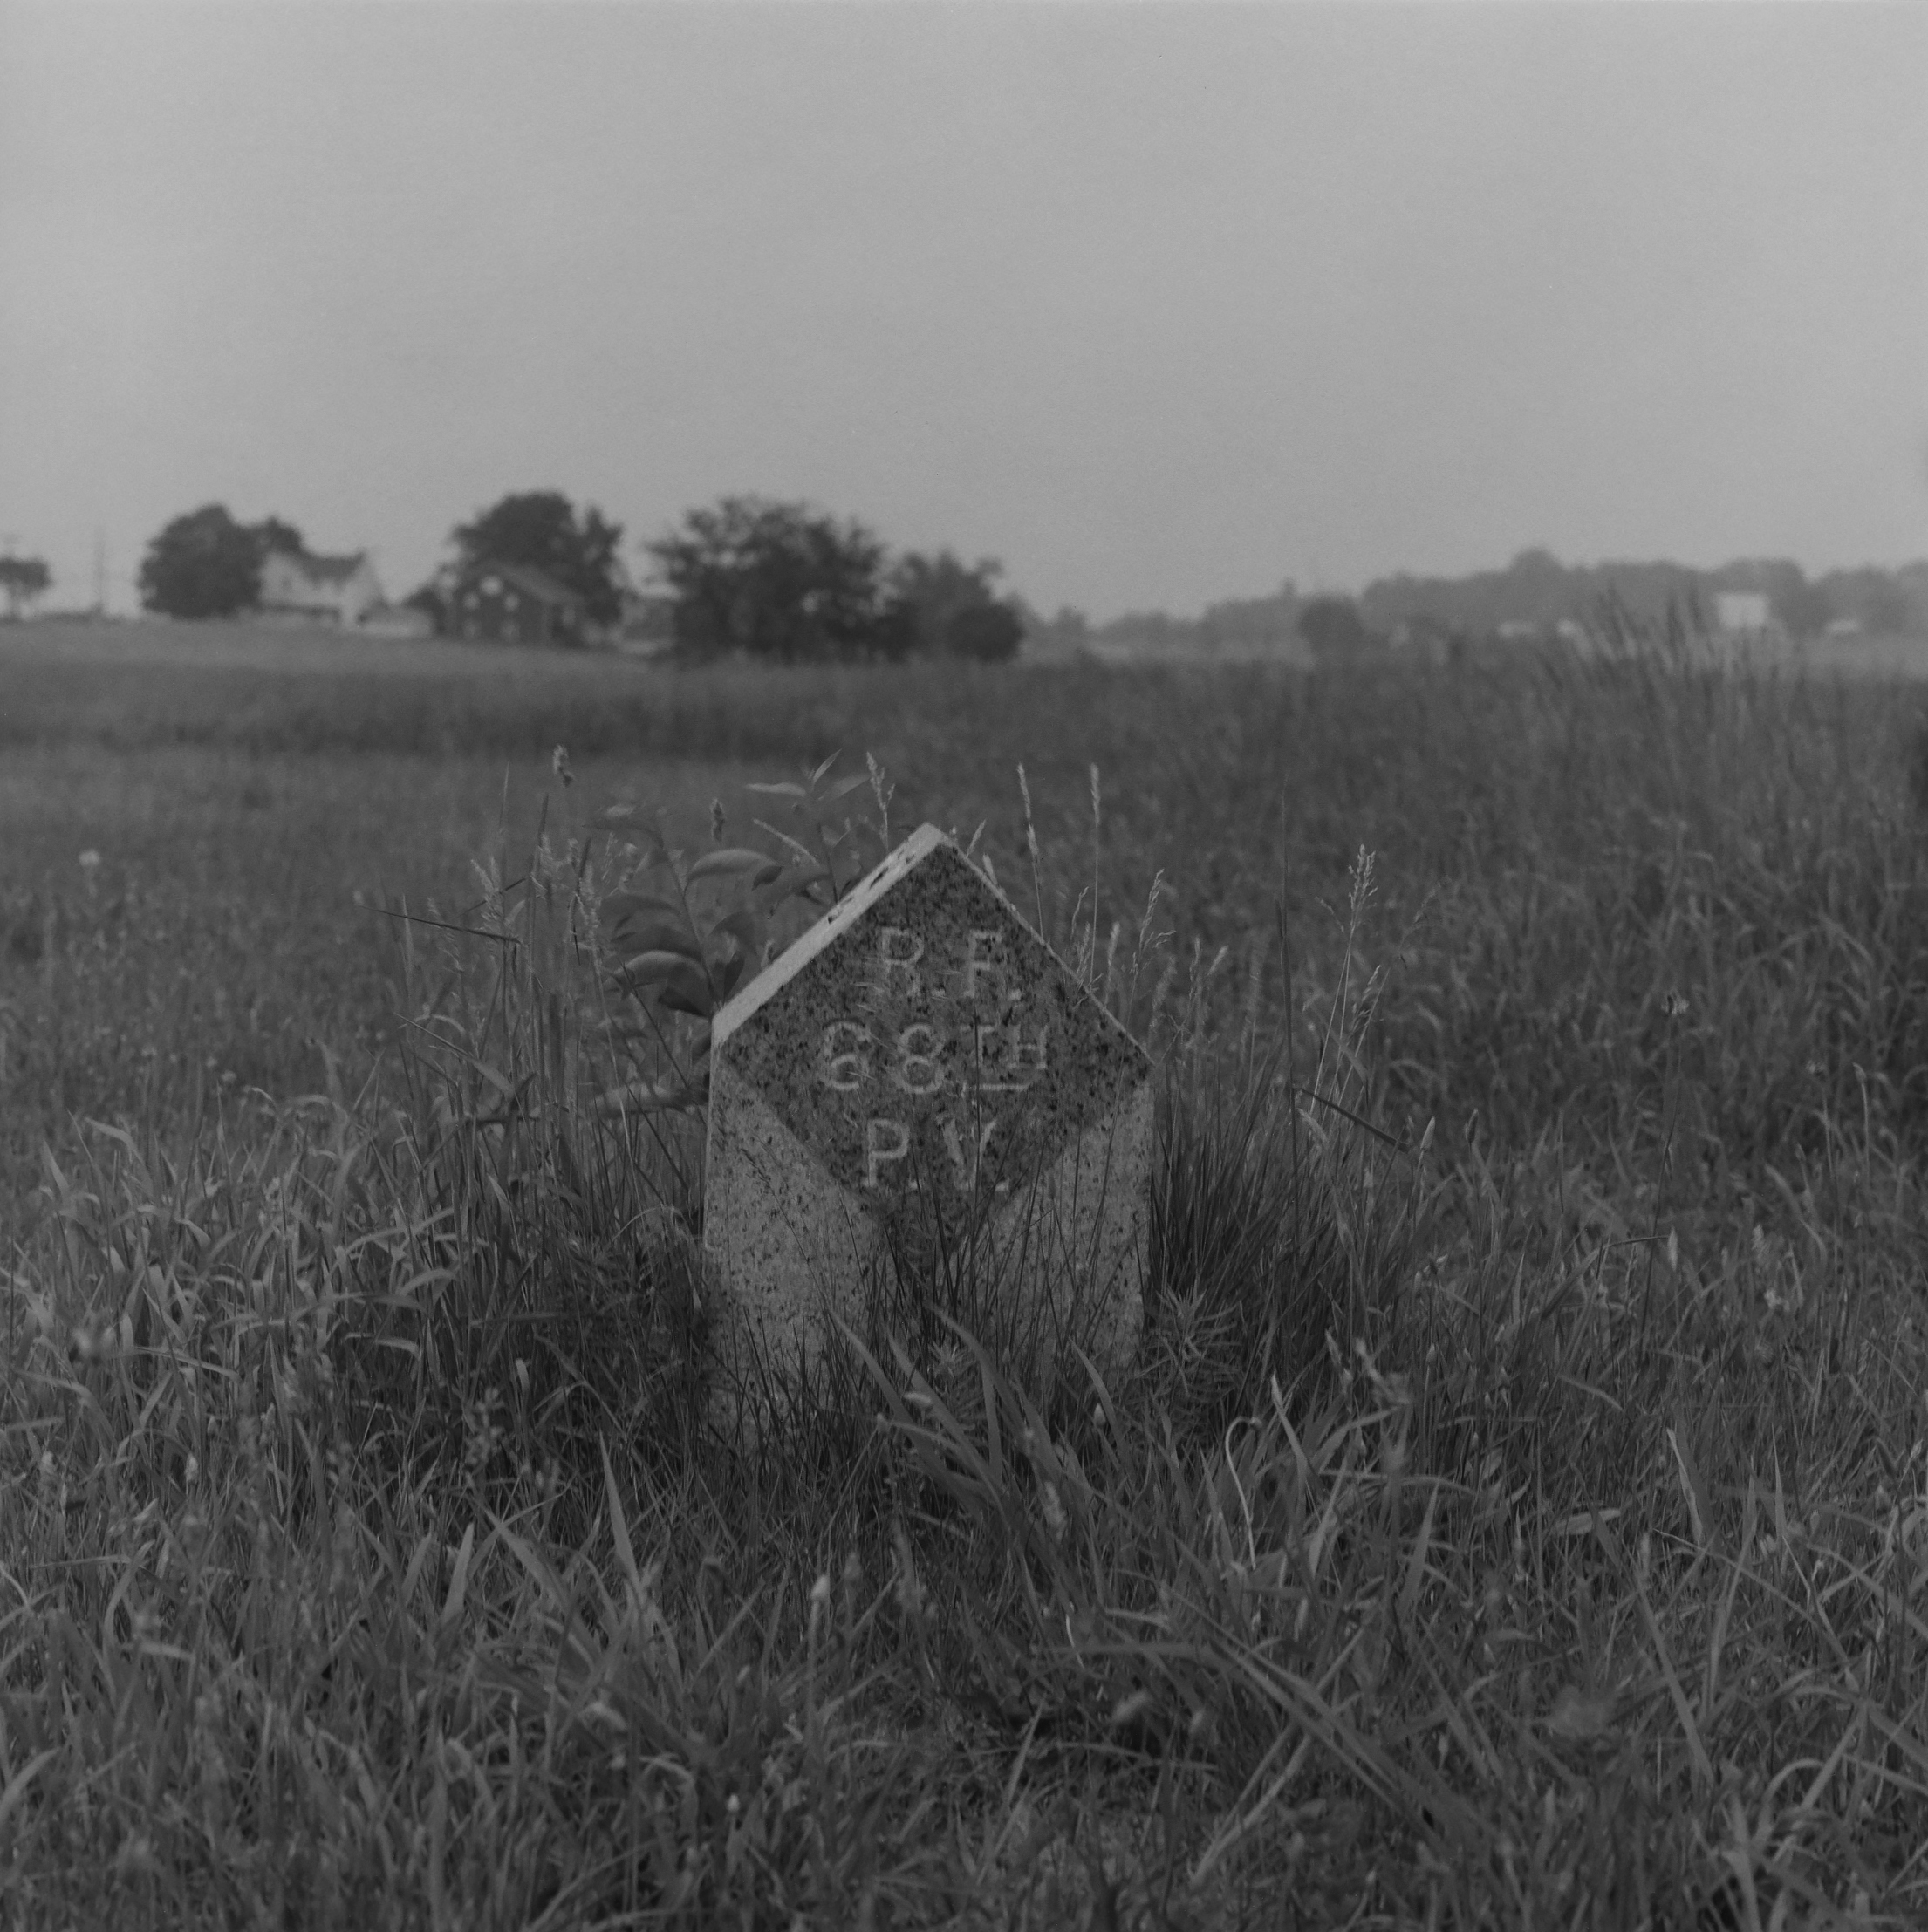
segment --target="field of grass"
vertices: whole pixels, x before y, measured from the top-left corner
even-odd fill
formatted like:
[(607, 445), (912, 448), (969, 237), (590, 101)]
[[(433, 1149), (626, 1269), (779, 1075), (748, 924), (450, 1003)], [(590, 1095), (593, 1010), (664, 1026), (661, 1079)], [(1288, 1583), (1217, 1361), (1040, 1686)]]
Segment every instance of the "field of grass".
[[(1914, 1926), (1928, 1919), (1928, 1391), (1921, 1186), (1928, 1142), (1928, 770), (1922, 700), (1904, 686), (1713, 672), (1653, 651), (1449, 672), (711, 671), (356, 647), (219, 628), (0, 635), (0, 1911), (17, 1925)], [(1109, 1386), (1065, 1355), (1012, 1360), (988, 1331), (851, 1359), (839, 1393), (751, 1451), (704, 1433), (699, 1120), (595, 1110), (615, 1062), (598, 1019), (594, 912), (614, 855), (592, 816), (623, 797), (660, 808), (673, 843), (766, 842), (764, 781), (841, 753), (885, 765), (896, 834), (927, 816), (968, 836), (1154, 1048), (1162, 1083), (1146, 1346)]]

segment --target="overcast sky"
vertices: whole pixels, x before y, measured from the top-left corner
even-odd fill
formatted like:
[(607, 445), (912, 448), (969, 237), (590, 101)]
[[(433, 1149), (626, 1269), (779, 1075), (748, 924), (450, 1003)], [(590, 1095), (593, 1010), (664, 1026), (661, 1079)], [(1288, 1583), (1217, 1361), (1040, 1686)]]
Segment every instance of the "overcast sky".
[(1494, 565), (1532, 543), (1570, 559), (1791, 554), (1808, 568), (1928, 555), (1928, 7), (900, 3), (113, 5), (0, 0), (0, 536), (55, 565), (58, 603), (91, 600), (95, 529), (105, 531), (121, 605), (142, 546), (168, 517), (209, 501), (292, 520), (318, 550), (372, 549), (395, 597), (434, 567), (449, 528), (507, 490), (551, 486), (598, 503), (639, 541), (725, 491), (798, 497), (868, 522), (892, 543), (996, 556), (1034, 604), (1193, 611), (1217, 597)]

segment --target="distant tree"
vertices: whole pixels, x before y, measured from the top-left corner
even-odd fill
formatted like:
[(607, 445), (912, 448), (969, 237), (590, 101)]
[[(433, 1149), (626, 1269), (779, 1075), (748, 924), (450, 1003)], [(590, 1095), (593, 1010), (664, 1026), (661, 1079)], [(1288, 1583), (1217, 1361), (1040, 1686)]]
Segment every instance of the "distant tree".
[(418, 610), (427, 614), (439, 633), (443, 629), (447, 619), (448, 605), (442, 585), (439, 577), (432, 577), (407, 596), (402, 601), (405, 607)]
[(1813, 586), (1824, 603), (1827, 618), (1851, 620), (1868, 636), (1928, 634), (1928, 565), (1916, 564), (1891, 572), (1872, 566), (1829, 572)]
[(1026, 611), (1026, 633), (1023, 648), (1027, 655), (1045, 661), (1070, 659), (1087, 654), (1092, 633), (1088, 618), (1082, 611), (1068, 604), (1061, 605), (1054, 616), (1047, 618), (1034, 611)]
[(151, 542), (138, 577), (145, 607), (181, 618), (221, 617), (254, 607), (259, 602), (262, 564), (271, 554), (306, 555), (304, 541), (297, 528), (273, 515), (251, 526), (239, 523), (222, 504), (212, 504), (174, 520)]
[(307, 554), (302, 533), (292, 525), (271, 515), (251, 528), (263, 558), (272, 554), (285, 554), (302, 557)]
[(7, 598), (10, 616), (17, 619), (27, 607), (45, 593), (52, 580), (48, 565), (40, 557), (0, 557), (0, 589)]
[(1222, 600), (1207, 607), (1197, 625), (1200, 641), (1207, 650), (1236, 652), (1241, 654), (1279, 655), (1289, 650), (1301, 606), (1294, 582), (1286, 577), (1276, 594), (1268, 597)]
[(1774, 593), (1771, 601), (1774, 613), (1791, 637), (1813, 638), (1823, 631), (1829, 618), (1827, 601), (1817, 586), (1807, 581), (1796, 567), (1792, 582)]
[(1881, 576), (1870, 585), (1859, 616), (1865, 631), (1872, 635), (1902, 634), (1909, 631), (1913, 615), (1904, 585), (1890, 577)]
[(913, 553), (904, 556), (890, 571), (889, 588), (893, 603), (909, 616), (915, 634), (912, 648), (921, 653), (1002, 662), (1016, 656), (1026, 630), (1022, 609), (1014, 602), (999, 597), (995, 585), (1002, 566), (990, 558), (968, 567), (947, 549), (932, 557)]
[(598, 509), (587, 505), (578, 515), (567, 496), (555, 490), (509, 495), (452, 532), (451, 539), (466, 563), (491, 562), (536, 568), (582, 595), (589, 619), (598, 625), (614, 625), (620, 618), (625, 579), (620, 561), (621, 526), (605, 518)]
[(148, 609), (184, 618), (229, 616), (258, 602), (263, 549), (257, 530), (238, 523), (222, 504), (211, 504), (171, 521), (151, 542), (140, 570), (139, 581), (143, 604)]
[(914, 619), (906, 604), (889, 595), (884, 544), (859, 522), (838, 521), (804, 504), (738, 495), (686, 514), (680, 528), (646, 546), (674, 603), (677, 647), (695, 655), (737, 652), (777, 662), (905, 656), (917, 642)]
[(1323, 595), (1309, 600), (1299, 613), (1296, 628), (1317, 659), (1336, 660), (1357, 656), (1368, 648), (1372, 638), (1356, 604), (1349, 598)]

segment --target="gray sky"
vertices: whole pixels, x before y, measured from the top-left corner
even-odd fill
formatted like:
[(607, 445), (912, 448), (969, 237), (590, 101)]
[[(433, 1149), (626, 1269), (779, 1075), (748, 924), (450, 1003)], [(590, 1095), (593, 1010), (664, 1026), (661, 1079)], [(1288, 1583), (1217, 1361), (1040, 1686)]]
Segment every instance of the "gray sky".
[(373, 548), (393, 596), (420, 581), (453, 525), (508, 489), (552, 486), (598, 503), (639, 541), (724, 491), (803, 497), (869, 522), (892, 543), (995, 555), (1035, 604), (1194, 611), (1214, 597), (1492, 565), (1536, 543), (1569, 559), (1791, 554), (1809, 568), (1928, 554), (1928, 6), (942, 4), (0, 3), (0, 533), (55, 565), (57, 603), (88, 600), (98, 525), (121, 588), (161, 523), (207, 501), (293, 520), (317, 549)]

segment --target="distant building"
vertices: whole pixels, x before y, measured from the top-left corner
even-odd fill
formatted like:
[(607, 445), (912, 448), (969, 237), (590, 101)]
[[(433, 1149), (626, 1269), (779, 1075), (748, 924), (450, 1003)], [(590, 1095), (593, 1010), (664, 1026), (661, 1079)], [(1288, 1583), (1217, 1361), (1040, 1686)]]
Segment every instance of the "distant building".
[(449, 634), (464, 640), (578, 647), (587, 641), (585, 599), (578, 592), (538, 569), (523, 565), (482, 562), (464, 566), (455, 573), (446, 593), (446, 629)]
[(1728, 635), (1765, 633), (1776, 628), (1772, 614), (1769, 597), (1766, 592), (1746, 591), (1719, 591), (1713, 596), (1715, 631)]
[(270, 553), (263, 563), (259, 603), (263, 612), (280, 617), (298, 617), (348, 625), (359, 623), (366, 612), (383, 603), (382, 590), (365, 551), (338, 556), (304, 555), (279, 550)]

